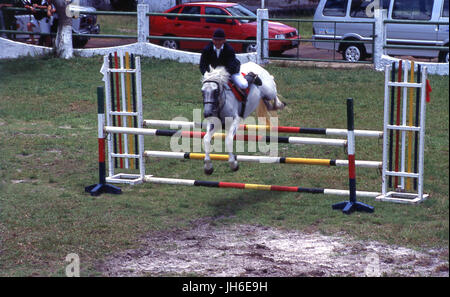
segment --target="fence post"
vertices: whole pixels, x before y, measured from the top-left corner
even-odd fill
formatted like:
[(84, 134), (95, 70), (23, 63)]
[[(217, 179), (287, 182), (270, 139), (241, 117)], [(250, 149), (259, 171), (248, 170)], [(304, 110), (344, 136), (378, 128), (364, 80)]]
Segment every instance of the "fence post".
[(386, 50), (383, 48), (386, 43), (386, 31), (384, 21), (387, 17), (387, 9), (375, 9), (375, 34), (374, 39), (375, 41), (373, 51), (374, 67), (376, 70), (380, 70), (384, 68), (382, 61), (382, 56), (386, 54)]
[(257, 9), (257, 63), (260, 64), (264, 64), (268, 62), (265, 58), (268, 57), (269, 53), (268, 47), (269, 45), (269, 41), (267, 40), (262, 40), (269, 37), (268, 32), (268, 22), (266, 21), (262, 21), (262, 19), (268, 19), (269, 15), (267, 9)]
[(149, 19), (146, 15), (149, 10), (149, 6), (146, 4), (138, 4), (137, 11), (137, 18), (138, 42), (141, 43), (146, 43), (147, 41), (147, 37), (149, 34)]

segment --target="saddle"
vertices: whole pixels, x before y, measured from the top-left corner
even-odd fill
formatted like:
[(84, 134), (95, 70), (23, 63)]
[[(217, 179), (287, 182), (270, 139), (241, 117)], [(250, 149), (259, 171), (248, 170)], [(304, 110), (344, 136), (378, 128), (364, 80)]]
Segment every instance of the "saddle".
[(249, 74), (241, 73), (248, 82), (248, 88), (246, 89), (242, 89), (238, 87), (230, 80), (228, 81), (228, 85), (233, 93), (237, 100), (242, 103), (242, 108), (240, 116), (242, 117), (245, 112), (246, 103), (248, 94), (249, 94), (250, 87), (253, 83), (257, 86), (261, 86), (262, 82), (260, 78), (255, 74), (252, 72), (247, 73)]

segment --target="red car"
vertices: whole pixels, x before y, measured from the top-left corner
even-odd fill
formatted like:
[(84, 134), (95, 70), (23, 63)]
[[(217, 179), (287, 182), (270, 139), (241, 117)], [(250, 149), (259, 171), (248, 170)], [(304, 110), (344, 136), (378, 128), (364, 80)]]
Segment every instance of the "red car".
[[(215, 29), (222, 28), (225, 32), (227, 39), (246, 40), (256, 40), (257, 28), (257, 24), (256, 20), (246, 20), (215, 18), (210, 17), (206, 18), (187, 16), (182, 14), (224, 15), (229, 16), (249, 16), (257, 18), (255, 14), (240, 4), (224, 2), (195, 2), (178, 5), (165, 11), (165, 13), (174, 13), (180, 16), (150, 16), (150, 35), (157, 36), (192, 37), (193, 38), (211, 38)], [(269, 50), (272, 54), (281, 54), (283, 51), (297, 47), (299, 37), (296, 29), (282, 23), (269, 21), (269, 38), (276, 38), (280, 40), (269, 40)], [(171, 39), (160, 40), (151, 38), (150, 42), (174, 49), (202, 50), (208, 42), (202, 41), (187, 41)], [(256, 43), (233, 43), (229, 44), (234, 48), (236, 52), (242, 52), (247, 53), (256, 51)]]

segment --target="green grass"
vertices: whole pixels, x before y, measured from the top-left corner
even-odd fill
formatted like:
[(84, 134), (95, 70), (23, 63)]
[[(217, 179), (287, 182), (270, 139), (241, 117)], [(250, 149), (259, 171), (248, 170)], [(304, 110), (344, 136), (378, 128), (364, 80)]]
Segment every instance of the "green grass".
[[(376, 207), (374, 214), (355, 213), (349, 216), (331, 210), (331, 205), (346, 198), (293, 193), (266, 192), (154, 185), (122, 186), (124, 194), (92, 197), (84, 193), (84, 187), (97, 182), (97, 126), (96, 87), (102, 84), (100, 69), (103, 57), (73, 59), (68, 61), (51, 58), (27, 58), (0, 63), (0, 276), (64, 276), (66, 254), (76, 253), (80, 256), (82, 275), (99, 275), (95, 265), (108, 254), (137, 247), (141, 237), (150, 231), (189, 228), (194, 220), (209, 217), (217, 224), (254, 224), (328, 234), (348, 234), (359, 239), (374, 240), (416, 248), (448, 247), (449, 127), (449, 77), (430, 76), (433, 100), (427, 106), (425, 165), (425, 190), (431, 197), (420, 205), (404, 205), (360, 199)], [(270, 65), (266, 67), (275, 78), (280, 92), (288, 103), (288, 109), (278, 114), (280, 123), (289, 126), (345, 128), (346, 97), (355, 97), (356, 129), (382, 130), (384, 74), (366, 69), (341, 70), (285, 67)], [(147, 162), (147, 173), (165, 177), (229, 181), (295, 186), (337, 188), (346, 189), (348, 176), (345, 168), (242, 163), (238, 172), (232, 174), (225, 163), (215, 162), (215, 173), (210, 177), (204, 177), (201, 161), (185, 161), (165, 159), (152, 159)], [(193, 108), (201, 108), (200, 77), (197, 65), (142, 58), (142, 80), (145, 118), (166, 119), (182, 116), (191, 119)], [(280, 145), (280, 155), (320, 158), (345, 158), (345, 151), (336, 148)], [(367, 160), (381, 160), (381, 141), (357, 138), (356, 159)], [(368, 169), (357, 169), (357, 185), (359, 190), (380, 191), (381, 177), (378, 172)], [(146, 149), (169, 150), (169, 138), (147, 138)]]
[(299, 21), (280, 21), (283, 23), (297, 29), (302, 40), (303, 39), (311, 39), (313, 34), (313, 17), (301, 17), (303, 18), (295, 17), (286, 17), (284, 18), (302, 20), (301, 22)]
[(134, 16), (117, 16), (99, 15), (97, 19), (97, 23), (100, 24), (101, 31), (100, 34), (128, 35), (137, 35), (137, 18)]

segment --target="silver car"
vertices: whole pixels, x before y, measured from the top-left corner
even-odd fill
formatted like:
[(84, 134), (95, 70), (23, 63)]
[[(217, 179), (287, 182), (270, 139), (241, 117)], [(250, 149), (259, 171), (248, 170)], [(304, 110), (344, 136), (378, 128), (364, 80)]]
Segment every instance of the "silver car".
[[(396, 20), (419, 21), (426, 24), (386, 24), (387, 40), (387, 45), (414, 46), (449, 46), (449, 0), (339, 0), (321, 0), (314, 15), (313, 34), (313, 39), (325, 41), (329, 40), (334, 42), (314, 42), (315, 48), (333, 50), (340, 52), (345, 60), (353, 62), (363, 60), (373, 53), (372, 37), (374, 30), (373, 24), (374, 20), (373, 13), (373, 5), (382, 5), (388, 12), (387, 20)], [(438, 58), (439, 62), (449, 62), (449, 50), (400, 48), (389, 48), (386, 52), (390, 55), (405, 55), (419, 57)], [(434, 22), (447, 22), (443, 25)]]
[[(16, 15), (15, 18), (16, 22), (15, 26), (18, 31), (30, 31), (36, 33), (56, 33), (57, 29), (58, 19), (57, 13), (50, 17), (46, 17), (37, 21), (33, 14), (26, 14), (24, 15)], [(76, 13), (80, 11), (94, 12), (97, 10), (93, 7), (81, 6), (71, 6), (74, 14), (78, 17), (72, 18), (72, 31), (76, 34), (99, 34), (100, 30), (100, 26), (96, 24), (97, 20), (96, 15)], [(15, 34), (12, 39), (25, 42), (38, 44), (42, 45), (45, 37), (41, 36), (28, 34)], [(73, 46), (76, 48), (83, 48), (89, 40), (89, 37), (81, 36), (73, 36)]]

